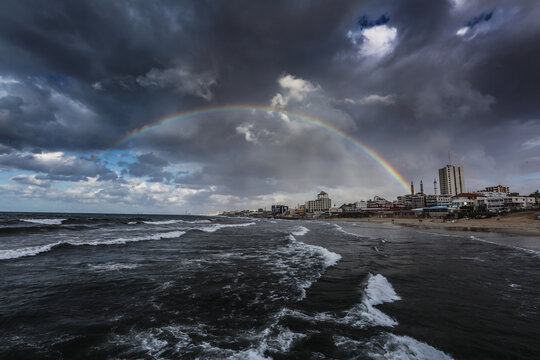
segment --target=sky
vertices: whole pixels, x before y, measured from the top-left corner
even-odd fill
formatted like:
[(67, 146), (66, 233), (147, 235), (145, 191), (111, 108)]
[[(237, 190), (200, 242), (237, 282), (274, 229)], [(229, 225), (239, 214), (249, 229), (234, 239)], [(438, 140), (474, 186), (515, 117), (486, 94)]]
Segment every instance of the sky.
[[(341, 1), (41, 1), (9, 0), (0, 2), (0, 211), (106, 212), (119, 213), (210, 214), (226, 210), (264, 208), (280, 202), (293, 207), (315, 197), (320, 190), (326, 191), (336, 205), (381, 196), (392, 200), (405, 193), (403, 182), (424, 182), (425, 193), (433, 193), (433, 180), (438, 178), (438, 169), (450, 162), (464, 167), (467, 192), (493, 185), (509, 185), (512, 191), (528, 194), (540, 189), (540, 7), (537, 0)], [(371, 149), (403, 178), (401, 182), (363, 149)], [(207, 111), (218, 107), (244, 107), (227, 111)], [(249, 110), (268, 107), (275, 111)], [(191, 111), (195, 115), (173, 117)]]

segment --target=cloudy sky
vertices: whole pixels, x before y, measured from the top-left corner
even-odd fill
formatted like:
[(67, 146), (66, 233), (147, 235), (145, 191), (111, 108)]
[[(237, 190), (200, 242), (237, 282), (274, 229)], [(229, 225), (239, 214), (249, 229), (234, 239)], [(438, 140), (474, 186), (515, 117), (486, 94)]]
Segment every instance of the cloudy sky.
[(13, 1), (0, 3), (0, 210), (155, 213), (210, 213), (230, 209), (266, 207), (278, 202), (292, 206), (314, 197), (321, 189), (327, 191), (336, 204), (380, 195), (392, 199), (404, 193), (403, 187), (371, 157), (336, 134), (301, 120), (278, 114), (244, 111), (217, 112), (169, 122), (118, 144), (129, 132), (161, 119), (185, 111), (240, 104), (271, 107), (320, 119), (376, 151), (399, 171), (407, 181), (424, 181), (427, 193), (431, 193), (438, 169), (450, 161), (465, 168), (467, 191), (498, 184), (511, 185), (511, 190), (529, 194), (540, 186), (540, 2), (524, 1), (441, 0), (437, 1), (89, 1)]

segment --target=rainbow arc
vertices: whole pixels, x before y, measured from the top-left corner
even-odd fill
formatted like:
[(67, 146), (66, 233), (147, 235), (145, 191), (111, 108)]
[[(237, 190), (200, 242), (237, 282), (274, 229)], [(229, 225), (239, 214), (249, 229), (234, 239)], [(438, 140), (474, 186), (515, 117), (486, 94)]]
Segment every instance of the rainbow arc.
[(139, 128), (134, 129), (115, 142), (103, 152), (109, 151), (123, 144), (136, 137), (160, 126), (170, 123), (209, 114), (229, 112), (247, 112), (266, 113), (283, 115), (306, 122), (330, 132), (350, 143), (361, 150), (380, 165), (383, 169), (397, 181), (408, 194), (409, 186), (397, 169), (373, 149), (351, 136), (336, 127), (321, 120), (310, 116), (270, 107), (247, 105), (235, 105), (231, 106), (227, 106), (198, 109), (179, 113), (153, 121)]

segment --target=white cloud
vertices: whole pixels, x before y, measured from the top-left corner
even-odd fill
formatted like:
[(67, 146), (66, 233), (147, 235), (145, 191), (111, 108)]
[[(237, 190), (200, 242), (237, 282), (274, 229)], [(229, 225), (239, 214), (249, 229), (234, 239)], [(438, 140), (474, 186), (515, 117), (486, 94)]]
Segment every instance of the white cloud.
[(397, 29), (384, 24), (365, 29), (347, 32), (347, 36), (356, 47), (358, 56), (376, 57), (378, 58), (390, 54), (394, 49), (397, 44)]
[(236, 126), (236, 131), (238, 134), (242, 134), (245, 136), (245, 140), (248, 142), (252, 142), (256, 143), (257, 141), (257, 137), (252, 130), (254, 126), (253, 124), (243, 124), (237, 127)]
[(182, 67), (174, 67), (176, 68), (160, 69), (152, 68), (146, 75), (137, 77), (136, 82), (143, 87), (172, 88), (182, 94), (189, 94), (201, 97), (208, 101), (212, 99), (213, 95), (211, 89), (217, 82), (214, 74), (209, 71), (197, 74), (191, 72), (187, 69)]
[(455, 33), (459, 36), (463, 36), (469, 31), (469, 27), (463, 27), (461, 28)]
[(321, 90), (321, 87), (301, 78), (297, 78), (290, 74), (286, 74), (278, 78), (278, 83), (285, 93), (279, 93), (274, 96), (271, 101), (272, 107), (278, 107), (282, 108), (286, 106), (292, 100), (297, 102), (301, 102), (305, 100), (308, 94)]

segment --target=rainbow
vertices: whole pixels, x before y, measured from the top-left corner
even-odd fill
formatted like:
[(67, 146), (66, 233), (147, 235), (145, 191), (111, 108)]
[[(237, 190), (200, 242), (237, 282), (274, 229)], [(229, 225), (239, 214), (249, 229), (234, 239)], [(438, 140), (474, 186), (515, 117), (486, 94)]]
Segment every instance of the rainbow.
[(115, 142), (103, 152), (109, 151), (127, 142), (137, 136), (147, 132), (159, 126), (169, 123), (203, 115), (227, 112), (255, 112), (285, 115), (291, 118), (300, 120), (311, 124), (331, 132), (345, 140), (361, 150), (383, 167), (385, 171), (398, 181), (407, 193), (411, 190), (401, 174), (386, 160), (374, 150), (335, 127), (316, 118), (301, 114), (291, 112), (270, 107), (246, 105), (234, 105), (228, 106), (206, 108), (183, 112), (154, 121), (131, 131)]

